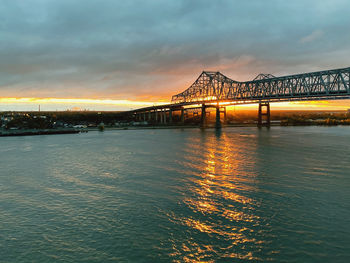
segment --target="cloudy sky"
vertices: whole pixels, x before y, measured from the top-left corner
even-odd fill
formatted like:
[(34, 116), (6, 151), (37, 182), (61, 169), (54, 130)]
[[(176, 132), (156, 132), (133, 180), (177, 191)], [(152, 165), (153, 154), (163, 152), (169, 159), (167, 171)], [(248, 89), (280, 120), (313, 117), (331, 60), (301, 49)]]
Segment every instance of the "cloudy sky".
[(182, 91), (190, 85), (203, 70), (217, 70), (234, 79), (243, 81), (252, 79), (259, 73), (271, 73), (276, 76), (289, 74), (350, 66), (350, 0), (296, 0), (292, 1), (264, 0), (214, 0), (137, 0), (0, 0), (0, 98), (0, 107), (13, 102), (6, 102), (6, 98), (34, 98), (77, 99), (115, 102), (114, 106), (129, 107), (140, 102), (151, 103), (159, 101), (169, 101), (172, 95)]

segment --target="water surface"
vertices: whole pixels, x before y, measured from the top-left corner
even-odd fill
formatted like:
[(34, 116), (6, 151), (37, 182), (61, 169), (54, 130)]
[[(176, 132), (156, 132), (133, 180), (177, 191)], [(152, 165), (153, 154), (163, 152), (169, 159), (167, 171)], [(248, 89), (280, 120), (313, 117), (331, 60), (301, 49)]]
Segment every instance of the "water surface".
[(349, 262), (350, 255), (350, 127), (274, 127), (269, 130), (250, 127), (237, 128), (225, 128), (219, 133), (209, 129), (204, 131), (198, 129), (174, 130), (138, 130), (95, 132), (82, 134), (0, 138), (0, 262), (249, 262), (264, 261), (287, 262)]

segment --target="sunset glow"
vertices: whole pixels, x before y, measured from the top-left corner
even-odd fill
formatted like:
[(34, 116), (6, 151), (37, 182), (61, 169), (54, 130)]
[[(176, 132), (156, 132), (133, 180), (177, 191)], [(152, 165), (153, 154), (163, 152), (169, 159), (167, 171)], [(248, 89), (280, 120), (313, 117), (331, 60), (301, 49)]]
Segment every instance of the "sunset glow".
[[(9, 110), (8, 106), (12, 106), (11, 110), (36, 110), (39, 105), (41, 105), (43, 110), (73, 110), (126, 110), (152, 106), (168, 103), (166, 100), (153, 102), (154, 101), (141, 101), (127, 100), (105, 99), (79, 98), (45, 98), (23, 97), (15, 98), (17, 97), (10, 97), (6, 98), (0, 98), (0, 110)], [(295, 102), (285, 102), (273, 103), (271, 104), (274, 109), (287, 110), (347, 110), (350, 106), (350, 102), (345, 100), (343, 101), (317, 101)], [(228, 110), (253, 110), (257, 109), (257, 104), (245, 104), (247, 105), (228, 106)], [(226, 107), (227, 103), (224, 102), (219, 104)]]
[(67, 98), (0, 98), (0, 103), (32, 103), (36, 104), (40, 103), (44, 104), (48, 103), (49, 104), (59, 104), (64, 103), (64, 104), (68, 103), (77, 104), (95, 104), (112, 105), (135, 106), (145, 106), (143, 105), (151, 106), (157, 104), (157, 103), (150, 102), (136, 101), (123, 100), (101, 99), (91, 99), (85, 98), (87, 99)]
[(44, 105), (43, 110), (45, 110), (45, 106), (49, 111), (55, 108), (61, 110), (71, 109), (76, 110), (98, 110), (102, 109), (109, 110), (121, 110), (132, 109), (141, 107), (145, 107), (162, 104), (165, 102), (134, 101), (128, 100), (100, 99), (82, 98), (13, 98), (0, 98), (0, 108), (7, 108), (4, 106), (11, 105), (13, 108), (13, 110), (29, 110), (40, 105)]

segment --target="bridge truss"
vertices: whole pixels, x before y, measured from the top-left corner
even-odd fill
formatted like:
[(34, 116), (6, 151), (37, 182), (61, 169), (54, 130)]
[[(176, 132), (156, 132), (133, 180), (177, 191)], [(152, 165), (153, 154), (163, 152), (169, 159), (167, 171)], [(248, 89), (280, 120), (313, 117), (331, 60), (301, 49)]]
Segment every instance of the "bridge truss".
[(350, 68), (346, 68), (284, 76), (280, 77), (276, 77), (270, 74), (261, 74), (251, 81), (241, 82), (233, 80), (219, 72), (203, 71), (196, 81), (186, 90), (172, 97), (172, 104), (178, 104), (202, 103), (211, 102), (231, 102), (231, 104), (238, 104), (266, 102), (286, 101), (309, 100), (350, 99), (350, 89), (349, 85), (350, 75)]

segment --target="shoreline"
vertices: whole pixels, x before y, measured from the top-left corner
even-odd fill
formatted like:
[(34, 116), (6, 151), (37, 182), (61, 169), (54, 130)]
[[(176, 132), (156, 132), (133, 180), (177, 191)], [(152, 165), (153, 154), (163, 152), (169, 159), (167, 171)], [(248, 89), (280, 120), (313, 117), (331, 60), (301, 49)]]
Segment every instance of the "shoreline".
[[(215, 129), (215, 126), (211, 126), (201, 127), (198, 125), (183, 125), (179, 126), (175, 125), (170, 126), (136, 126), (114, 127), (105, 127), (104, 131), (113, 130), (139, 130), (160, 129), (192, 129), (196, 128), (203, 129)], [(282, 125), (278, 124), (271, 124), (270, 127), (290, 127), (301, 126), (305, 127), (312, 126), (325, 127), (346, 126), (350, 126), (348, 125), (341, 124), (335, 125), (331, 125), (309, 124), (298, 124)], [(222, 125), (222, 128), (237, 127), (253, 127), (260, 128), (255, 124), (225, 124), (227, 125)], [(99, 131), (98, 128), (87, 128), (88, 131)], [(267, 126), (262, 126), (262, 128), (266, 127)]]
[[(0, 137), (26, 136), (50, 135), (71, 134), (86, 133), (90, 131), (99, 131), (98, 127), (94, 128), (90, 127), (85, 129), (73, 129), (57, 130), (53, 129), (39, 130), (18, 130), (12, 131), (4, 130), (0, 130)], [(115, 130), (142, 130), (163, 129), (216, 129), (215, 126), (200, 127), (199, 125), (182, 125), (180, 126), (175, 125), (171, 126), (137, 126), (115, 127), (105, 127), (104, 131)], [(340, 124), (336, 125), (330, 125), (308, 124), (285, 125), (275, 124), (271, 124), (270, 127), (286, 127), (305, 126), (303, 127), (312, 126), (332, 127), (339, 126), (350, 126), (348, 125), (344, 125)], [(222, 126), (222, 128), (241, 127), (253, 127), (260, 128), (255, 124), (227, 124)], [(265, 128), (266, 126), (260, 127)]]
[(74, 134), (82, 132), (79, 130), (53, 130), (55, 129), (50, 130), (46, 129), (48, 130), (26, 130), (6, 131), (1, 131), (0, 133), (0, 137), (22, 136), (30, 136), (45, 135), (49, 135), (68, 134)]

